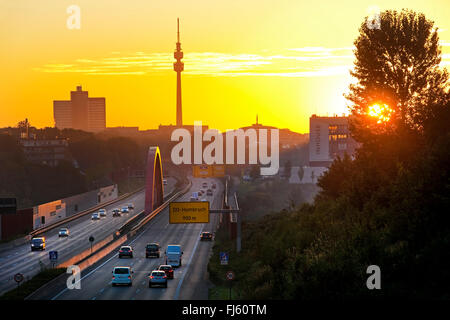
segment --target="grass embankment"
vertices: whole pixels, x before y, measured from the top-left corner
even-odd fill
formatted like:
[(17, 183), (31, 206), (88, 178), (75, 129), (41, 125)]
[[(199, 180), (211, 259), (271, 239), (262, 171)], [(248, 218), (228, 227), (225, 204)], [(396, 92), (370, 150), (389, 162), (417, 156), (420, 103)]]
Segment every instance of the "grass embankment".
[(18, 287), (12, 290), (7, 292), (0, 297), (0, 300), (23, 300), (29, 295), (38, 289), (45, 284), (62, 274), (66, 272), (66, 268), (56, 268), (54, 269), (46, 269), (42, 271), (29, 280), (23, 283)]

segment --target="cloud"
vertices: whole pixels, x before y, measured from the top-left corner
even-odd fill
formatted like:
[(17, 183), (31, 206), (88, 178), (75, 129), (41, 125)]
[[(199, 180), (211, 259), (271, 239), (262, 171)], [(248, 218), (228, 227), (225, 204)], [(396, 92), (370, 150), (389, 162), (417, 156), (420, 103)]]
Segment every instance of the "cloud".
[[(184, 74), (191, 75), (216, 76), (269, 76), (292, 77), (310, 77), (348, 74), (353, 57), (352, 47), (335, 48), (315, 47), (304, 47), (287, 49), (271, 54), (265, 50), (262, 54), (234, 54), (214, 52), (197, 52), (185, 53), (183, 61), (185, 65)], [(34, 71), (50, 73), (82, 73), (90, 75), (135, 75), (154, 74), (172, 71), (174, 59), (172, 53), (155, 53), (135, 52), (127, 54), (113, 51), (109, 56), (98, 59), (81, 58), (69, 63), (53, 63), (34, 68)]]

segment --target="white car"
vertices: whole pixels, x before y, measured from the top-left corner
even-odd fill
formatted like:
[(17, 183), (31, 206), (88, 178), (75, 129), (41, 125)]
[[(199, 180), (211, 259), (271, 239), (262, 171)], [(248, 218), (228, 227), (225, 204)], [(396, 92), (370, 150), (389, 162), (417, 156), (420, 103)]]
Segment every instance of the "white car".
[(100, 208), (99, 213), (101, 217), (106, 217), (107, 213), (105, 209), (101, 209)]
[(67, 228), (61, 228), (59, 231), (58, 236), (61, 237), (68, 237), (69, 235), (69, 229)]
[(123, 208), (122, 206), (121, 213), (129, 213), (129, 209), (128, 206), (124, 206)]
[(134, 204), (132, 203), (130, 203), (127, 205), (128, 209), (134, 209)]
[(127, 285), (132, 286), (132, 273), (134, 273), (131, 269), (131, 267), (121, 266), (119, 267), (114, 267), (113, 271), (111, 272), (113, 273), (112, 280), (112, 286), (119, 285)]
[(99, 220), (100, 218), (100, 216), (98, 212), (94, 212), (91, 217), (91, 220)]

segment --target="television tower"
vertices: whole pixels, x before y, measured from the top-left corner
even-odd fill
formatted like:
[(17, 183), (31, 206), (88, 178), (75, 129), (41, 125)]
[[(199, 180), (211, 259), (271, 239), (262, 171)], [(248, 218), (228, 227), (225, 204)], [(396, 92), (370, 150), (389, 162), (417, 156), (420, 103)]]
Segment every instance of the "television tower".
[(179, 18), (177, 18), (177, 37), (176, 50), (174, 53), (174, 59), (175, 57), (176, 61), (174, 64), (174, 70), (177, 74), (177, 87), (176, 120), (176, 124), (179, 128), (183, 125), (182, 120), (182, 110), (181, 87), (181, 73), (184, 69), (184, 63), (180, 61), (183, 57), (183, 53), (181, 50), (180, 36), (179, 27)]

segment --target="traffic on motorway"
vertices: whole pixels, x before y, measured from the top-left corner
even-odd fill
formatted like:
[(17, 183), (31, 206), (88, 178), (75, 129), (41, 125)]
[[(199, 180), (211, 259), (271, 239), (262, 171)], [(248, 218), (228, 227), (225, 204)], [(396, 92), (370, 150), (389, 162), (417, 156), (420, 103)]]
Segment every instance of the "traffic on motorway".
[[(65, 261), (89, 248), (91, 244), (88, 238), (93, 237), (94, 244), (112, 234), (130, 218), (144, 209), (145, 190), (144, 190), (112, 204), (108, 205), (92, 214), (81, 217), (68, 223), (67, 225), (56, 228), (34, 238), (28, 243), (6, 250), (0, 251), (0, 267), (2, 271), (0, 275), (0, 295), (18, 286), (14, 280), (14, 275), (19, 273), (23, 275), (25, 280), (30, 278), (42, 270), (43, 267), (48, 267), (52, 266), (49, 256), (49, 251), (58, 251), (58, 259), (55, 264)], [(165, 188), (165, 194), (171, 193), (175, 184), (175, 179), (169, 178)], [(121, 208), (118, 214), (116, 208)]]
[[(218, 222), (218, 216), (213, 216), (209, 223), (177, 224), (169, 224), (168, 207), (148, 222), (143, 231), (122, 245), (115, 251), (81, 273), (80, 290), (73, 290), (66, 288), (59, 288), (45, 293), (50, 299), (76, 300), (97, 299), (114, 300), (155, 299), (183, 299), (200, 298), (207, 299), (207, 285), (205, 280), (206, 268), (212, 243), (201, 241), (206, 239), (211, 240)], [(197, 201), (204, 199), (210, 202), (211, 207), (220, 208), (223, 186), (215, 179), (192, 179), (192, 185), (189, 191), (175, 201), (189, 201), (193, 193), (205, 188), (205, 195)], [(214, 190), (211, 195), (207, 195), (206, 189)]]

